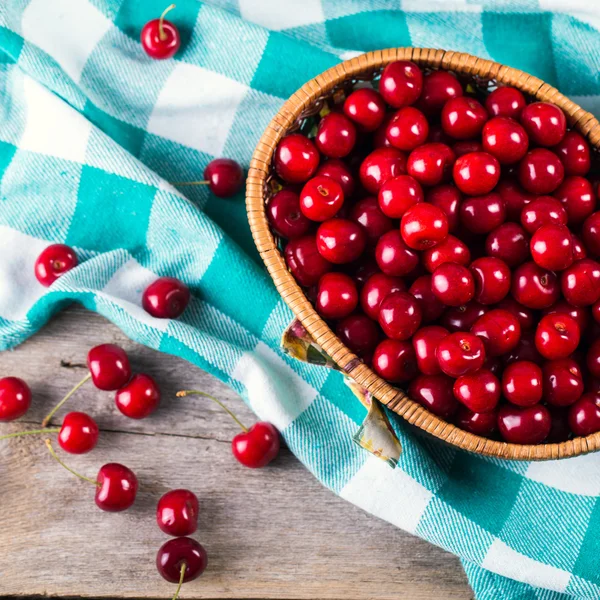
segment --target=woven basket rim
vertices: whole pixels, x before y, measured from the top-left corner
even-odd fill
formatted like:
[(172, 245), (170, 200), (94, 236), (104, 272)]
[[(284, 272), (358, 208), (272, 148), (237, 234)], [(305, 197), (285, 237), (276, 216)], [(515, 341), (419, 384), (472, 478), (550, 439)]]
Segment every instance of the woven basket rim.
[(596, 450), (600, 445), (600, 432), (559, 443), (532, 445), (520, 445), (492, 440), (466, 432), (434, 415), (418, 403), (409, 399), (403, 391), (392, 386), (380, 377), (347, 348), (317, 313), (290, 272), (270, 230), (266, 215), (266, 184), (273, 155), (278, 143), (308, 107), (320, 97), (327, 94), (343, 81), (370, 74), (397, 60), (411, 60), (423, 68), (449, 70), (462, 75), (479, 77), (515, 87), (539, 100), (553, 103), (564, 111), (570, 126), (580, 131), (596, 149), (600, 148), (600, 123), (595, 117), (545, 82), (523, 71), (465, 53), (435, 49), (402, 47), (368, 52), (338, 64), (306, 83), (287, 100), (269, 124), (257, 145), (250, 164), (246, 185), (246, 204), (248, 219), (256, 247), (271, 276), (280, 295), (317, 344), (333, 359), (343, 372), (365, 388), (378, 400), (410, 423), (438, 438), (467, 451), (503, 459), (522, 460), (546, 460), (573, 457)]

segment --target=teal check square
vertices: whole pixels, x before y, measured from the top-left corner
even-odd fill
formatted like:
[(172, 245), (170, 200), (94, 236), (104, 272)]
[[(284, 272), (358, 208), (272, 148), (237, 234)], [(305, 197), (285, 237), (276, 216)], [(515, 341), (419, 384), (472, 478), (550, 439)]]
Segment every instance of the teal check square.
[(579, 553), (573, 569), (573, 574), (590, 581), (600, 587), (600, 571), (599, 567), (600, 545), (600, 535), (597, 534), (600, 530), (600, 498), (596, 498), (590, 515), (588, 519), (584, 524), (586, 531), (582, 541), (579, 546)]

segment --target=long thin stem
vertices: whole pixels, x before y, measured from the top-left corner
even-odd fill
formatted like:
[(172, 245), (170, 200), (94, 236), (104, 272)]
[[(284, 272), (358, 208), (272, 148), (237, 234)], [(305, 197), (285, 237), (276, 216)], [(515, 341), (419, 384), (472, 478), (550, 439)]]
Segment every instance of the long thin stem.
[(194, 390), (184, 390), (177, 392), (176, 397), (183, 397), (191, 395), (198, 395), (206, 397), (214, 401), (230, 415), (236, 423), (240, 426), (243, 431), (248, 432), (248, 428), (240, 421), (234, 413), (225, 406), (222, 402), (212, 395), (202, 391)]
[(46, 439), (45, 443), (52, 457), (64, 468), (72, 474), (79, 478), (92, 484), (100, 488), (100, 483), (93, 479), (84, 476), (78, 473), (66, 465), (58, 456), (54, 450), (51, 443), (51, 439)]
[(16, 438), (21, 436), (28, 435), (48, 433), (56, 433), (60, 432), (60, 428), (43, 428), (45, 429), (30, 430), (17, 432), (0, 436), (0, 441), (12, 438)]
[(177, 589), (176, 590), (172, 600), (177, 600), (178, 597), (182, 587), (185, 574), (187, 567), (186, 563), (185, 562), (181, 564), (180, 573), (180, 577)]
[(81, 387), (91, 378), (91, 374), (89, 372), (81, 381), (70, 390), (67, 394), (52, 410), (44, 419), (42, 422), (42, 427), (46, 427), (46, 426), (54, 415), (74, 393)]
[(164, 29), (164, 23), (165, 17), (167, 13), (175, 8), (176, 6), (175, 4), (171, 4), (164, 10), (159, 19), (158, 27), (159, 31), (159, 39), (164, 42), (167, 38)]
[(207, 180), (202, 180), (200, 181), (183, 181), (169, 182), (174, 186), (189, 186), (204, 185), (208, 185), (210, 182)]

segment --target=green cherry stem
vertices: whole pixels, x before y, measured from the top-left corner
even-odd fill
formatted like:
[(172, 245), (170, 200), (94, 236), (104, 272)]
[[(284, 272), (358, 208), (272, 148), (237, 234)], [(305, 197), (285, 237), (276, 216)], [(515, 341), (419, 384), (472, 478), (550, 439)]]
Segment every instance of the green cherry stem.
[(16, 438), (21, 436), (48, 433), (59, 433), (61, 428), (45, 428), (41, 429), (22, 431), (13, 433), (0, 436), (0, 441), (12, 438)]
[(66, 465), (58, 456), (52, 446), (51, 440), (46, 438), (45, 443), (52, 457), (64, 468), (72, 474), (84, 481), (91, 483), (97, 487), (101, 487), (100, 483), (93, 479), (84, 476), (75, 471)]
[(165, 34), (163, 25), (165, 18), (166, 14), (175, 8), (176, 6), (175, 4), (171, 4), (164, 10), (159, 19), (158, 27), (159, 31), (159, 39), (164, 42), (167, 38), (166, 34)]
[(198, 395), (206, 397), (218, 404), (221, 408), (227, 412), (240, 427), (244, 432), (249, 432), (248, 428), (240, 421), (234, 413), (225, 406), (222, 402), (212, 395), (202, 391), (196, 390), (183, 390), (176, 393), (176, 397), (185, 397), (191, 395)]
[(88, 381), (91, 379), (91, 375), (89, 372), (84, 378), (69, 391), (66, 395), (51, 411), (44, 419), (42, 422), (42, 427), (46, 427), (54, 415), (74, 393)]
[(199, 181), (182, 181), (170, 182), (171, 185), (176, 186), (191, 186), (204, 185), (208, 185), (210, 182), (207, 180), (203, 180)]
[(172, 600), (177, 600), (178, 597), (182, 587), (185, 574), (187, 568), (187, 564), (185, 562), (181, 564), (180, 571), (180, 577), (177, 589), (176, 590)]

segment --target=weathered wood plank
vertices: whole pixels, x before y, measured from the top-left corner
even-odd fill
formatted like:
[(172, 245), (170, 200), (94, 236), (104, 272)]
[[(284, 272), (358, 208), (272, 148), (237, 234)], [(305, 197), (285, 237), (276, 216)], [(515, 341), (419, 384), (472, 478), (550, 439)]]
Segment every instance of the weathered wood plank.
[[(142, 484), (138, 501), (132, 510), (122, 514), (104, 514), (95, 507), (91, 485), (78, 481), (51, 461), (40, 438), (24, 438), (0, 444), (0, 595), (28, 596), (37, 595), (118, 598), (169, 597), (174, 588), (159, 577), (154, 568), (155, 551), (168, 538), (155, 526), (154, 509), (158, 496), (172, 487), (188, 487), (198, 493), (202, 505), (198, 538), (209, 551), (209, 568), (203, 577), (184, 588), (183, 598), (341, 599), (387, 598), (468, 600), (472, 595), (456, 558), (356, 509), (321, 486), (287, 450), (271, 468), (259, 471), (245, 470), (231, 459), (229, 441), (236, 427), (218, 408), (200, 399), (176, 400), (173, 393), (183, 387), (195, 386), (215, 394), (232, 405), (243, 420), (252, 421), (251, 413), (232, 391), (213, 378), (181, 360), (154, 352), (129, 342), (118, 329), (100, 317), (75, 308), (55, 318), (42, 332), (15, 351), (0, 354), (0, 376), (11, 374), (24, 377), (32, 385), (36, 403), (25, 421), (37, 424), (57, 399), (85, 374), (85, 353), (95, 343), (114, 341), (130, 350), (135, 369), (148, 371), (159, 380), (166, 400), (160, 410), (148, 420), (137, 422), (125, 419), (114, 407), (111, 396), (88, 386), (68, 407), (85, 409), (97, 419), (103, 431), (98, 448), (89, 455), (69, 458), (70, 465), (91, 476), (103, 462), (120, 461), (134, 469)], [(0, 431), (17, 431), (22, 424), (1, 425)]]

